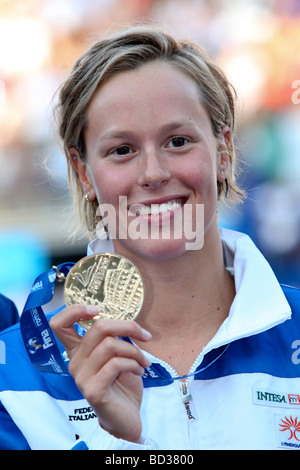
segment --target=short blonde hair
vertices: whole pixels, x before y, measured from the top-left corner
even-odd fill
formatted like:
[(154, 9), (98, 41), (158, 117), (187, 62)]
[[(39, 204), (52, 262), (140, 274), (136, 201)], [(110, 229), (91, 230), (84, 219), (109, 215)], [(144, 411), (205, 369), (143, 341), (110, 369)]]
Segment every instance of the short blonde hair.
[(153, 61), (166, 61), (179, 67), (195, 81), (199, 87), (201, 99), (209, 114), (214, 135), (218, 137), (223, 127), (228, 126), (231, 132), (231, 140), (228, 147), (229, 161), (228, 175), (224, 182), (217, 182), (219, 199), (226, 198), (234, 202), (240, 202), (245, 195), (236, 182), (237, 160), (234, 142), (235, 120), (235, 103), (236, 93), (224, 74), (200, 46), (187, 40), (176, 39), (159, 28), (151, 26), (136, 26), (117, 33), (108, 38), (98, 41), (77, 60), (69, 76), (60, 90), (58, 107), (59, 113), (59, 130), (67, 158), (69, 185), (81, 221), (91, 234), (95, 233), (97, 222), (96, 212), (99, 205), (98, 200), (91, 204), (85, 200), (82, 188), (77, 174), (69, 158), (69, 152), (72, 147), (76, 147), (82, 161), (86, 160), (85, 130), (87, 123), (87, 111), (96, 91), (111, 77), (122, 72), (140, 68), (143, 64)]

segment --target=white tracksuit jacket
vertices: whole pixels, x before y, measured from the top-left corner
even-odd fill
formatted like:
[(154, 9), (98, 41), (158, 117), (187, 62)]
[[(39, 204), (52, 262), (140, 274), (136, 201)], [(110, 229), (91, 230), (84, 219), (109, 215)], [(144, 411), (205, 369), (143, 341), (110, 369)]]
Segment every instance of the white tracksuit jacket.
[[(0, 449), (73, 449), (135, 450), (246, 449), (300, 449), (300, 290), (279, 285), (270, 267), (248, 236), (228, 230), (220, 229), (227, 269), (235, 276), (236, 295), (228, 316), (216, 334), (199, 355), (190, 372), (195, 374), (184, 380), (171, 380), (177, 374), (168, 364), (147, 353), (153, 363), (144, 376), (144, 390), (141, 412), (143, 426), (142, 443), (136, 444), (115, 438), (100, 428), (95, 414), (76, 386), (72, 377), (39, 372), (29, 361), (18, 325), (0, 333), (0, 348), (5, 351), (5, 361), (0, 359)], [(90, 245), (88, 253), (108, 251), (107, 243), (97, 240)], [(64, 349), (59, 345), (62, 355)]]

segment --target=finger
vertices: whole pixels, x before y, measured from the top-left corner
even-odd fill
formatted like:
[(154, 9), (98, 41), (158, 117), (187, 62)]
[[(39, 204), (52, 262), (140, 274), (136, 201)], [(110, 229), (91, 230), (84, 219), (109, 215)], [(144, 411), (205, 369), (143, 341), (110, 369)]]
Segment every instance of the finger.
[[(71, 375), (76, 375), (76, 372), (80, 370), (81, 381), (84, 382), (88, 377), (96, 374), (111, 360), (116, 357), (134, 360), (143, 369), (150, 366), (151, 362), (138, 347), (121, 339), (111, 336), (107, 336), (92, 350), (89, 356), (85, 356), (87, 350), (83, 351), (83, 341), (79, 353), (73, 356), (69, 365), (69, 368)], [(84, 362), (84, 368), (81, 367)]]
[(108, 399), (111, 392), (111, 386), (122, 374), (131, 373), (136, 376), (141, 377), (144, 373), (144, 368), (139, 365), (136, 361), (126, 358), (115, 358), (110, 361), (89, 381), (83, 380), (81, 383), (81, 380), (76, 381), (77, 385), (82, 391), (85, 397), (89, 403), (98, 404), (107, 402)]
[(65, 347), (68, 352), (72, 350), (79, 345), (82, 339), (77, 333), (74, 327), (74, 323), (78, 322), (81, 319), (89, 319), (100, 313), (98, 309), (92, 306), (80, 305), (74, 305), (64, 309), (57, 314), (51, 318), (49, 323), (51, 328), (59, 340)]
[(98, 319), (94, 324), (87, 332), (85, 335), (84, 341), (82, 345), (82, 352), (86, 358), (89, 356), (97, 345), (107, 337), (111, 337), (115, 338), (120, 337), (129, 337), (135, 340), (145, 342), (152, 338), (150, 333), (142, 328), (139, 324), (134, 321), (105, 319)]
[[(97, 377), (99, 381), (99, 385), (102, 390), (109, 390), (112, 384), (120, 378), (124, 374), (131, 373), (137, 376), (141, 376), (145, 373), (144, 368), (139, 365), (136, 361), (128, 358), (123, 358), (115, 357), (108, 362), (95, 377)], [(118, 385), (121, 386), (121, 384)]]
[(138, 347), (121, 339), (115, 337), (107, 336), (92, 352), (90, 358), (94, 360), (97, 359), (100, 368), (112, 358), (115, 357), (122, 357), (132, 359), (134, 360), (144, 368), (150, 366), (150, 361), (143, 353)]
[(106, 336), (129, 337), (133, 339), (145, 342), (152, 338), (151, 333), (141, 327), (137, 322), (128, 320), (104, 319), (98, 319), (90, 329), (89, 332), (90, 339), (95, 336), (97, 339), (106, 337)]

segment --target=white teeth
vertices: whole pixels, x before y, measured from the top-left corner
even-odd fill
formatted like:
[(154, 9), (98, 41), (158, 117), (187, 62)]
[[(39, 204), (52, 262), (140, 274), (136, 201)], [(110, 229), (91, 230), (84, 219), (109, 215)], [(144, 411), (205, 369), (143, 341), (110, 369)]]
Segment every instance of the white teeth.
[(138, 215), (155, 215), (167, 213), (169, 211), (174, 211), (182, 206), (182, 203), (178, 201), (172, 200), (174, 201), (168, 201), (167, 203), (157, 204), (152, 204), (151, 206), (141, 205), (137, 205), (137, 206), (136, 210), (132, 210), (134, 209), (134, 205), (130, 207), (131, 212), (135, 212), (137, 216)]
[(168, 212), (168, 205), (164, 203), (160, 205), (159, 208), (159, 213), (162, 214)]
[(160, 213), (160, 205), (156, 204), (155, 205), (151, 205), (151, 213), (152, 215), (156, 215)]
[(173, 211), (177, 209), (182, 206), (182, 203), (180, 203), (176, 201), (169, 201), (168, 204), (168, 210)]
[(136, 211), (136, 215), (150, 215), (151, 211), (150, 207), (145, 206), (141, 205), (143, 206), (139, 206), (138, 210)]

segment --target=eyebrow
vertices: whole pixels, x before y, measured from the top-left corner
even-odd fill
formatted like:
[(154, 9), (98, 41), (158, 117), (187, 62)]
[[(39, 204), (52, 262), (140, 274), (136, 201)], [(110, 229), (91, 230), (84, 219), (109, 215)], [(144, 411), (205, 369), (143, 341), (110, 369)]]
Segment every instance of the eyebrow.
[[(192, 119), (193, 118), (189, 118), (182, 121), (172, 121), (162, 126), (162, 130), (163, 132), (172, 131), (177, 129), (188, 125), (189, 126), (195, 127), (196, 125)], [(115, 130), (111, 130), (101, 136), (100, 135), (101, 141), (116, 138), (124, 138), (130, 136), (134, 134), (134, 131), (128, 130), (121, 131)]]
[(182, 121), (173, 121), (163, 126), (162, 129), (165, 131), (170, 131), (175, 130), (181, 127), (188, 126), (190, 126), (195, 127), (196, 125), (192, 119), (193, 118), (187, 118), (189, 119), (185, 119)]

